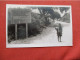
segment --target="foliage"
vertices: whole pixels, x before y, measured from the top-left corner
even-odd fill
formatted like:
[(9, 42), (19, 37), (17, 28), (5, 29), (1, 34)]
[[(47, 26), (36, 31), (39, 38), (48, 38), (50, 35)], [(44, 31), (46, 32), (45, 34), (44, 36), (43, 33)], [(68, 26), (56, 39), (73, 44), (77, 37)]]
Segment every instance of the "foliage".
[(69, 7), (60, 7), (60, 11), (63, 13), (64, 10), (65, 12), (70, 9), (69, 8)]
[(35, 13), (31, 13), (31, 18), (32, 22), (28, 24), (29, 33), (28, 31), (29, 35), (29, 36), (34, 35), (36, 35), (42, 31), (43, 29), (44, 28), (50, 24), (49, 19), (47, 18), (52, 18), (53, 19), (58, 18), (56, 19), (60, 18), (60, 14), (58, 12), (54, 12), (53, 8), (51, 7), (37, 7), (40, 12), (40, 14)]
[(54, 11), (52, 7), (40, 7), (38, 8), (41, 14), (41, 15), (45, 15), (46, 16), (50, 15), (50, 18), (54, 19), (57, 18), (57, 19), (60, 18), (60, 14)]
[(41, 33), (41, 32), (43, 29), (45, 25), (44, 24), (44, 18), (41, 18), (40, 14), (35, 13), (31, 13), (31, 20), (32, 22), (28, 24), (28, 32), (29, 36), (33, 35), (37, 35), (37, 34)]
[(66, 13), (62, 18), (59, 19), (64, 22), (70, 23), (70, 13)]

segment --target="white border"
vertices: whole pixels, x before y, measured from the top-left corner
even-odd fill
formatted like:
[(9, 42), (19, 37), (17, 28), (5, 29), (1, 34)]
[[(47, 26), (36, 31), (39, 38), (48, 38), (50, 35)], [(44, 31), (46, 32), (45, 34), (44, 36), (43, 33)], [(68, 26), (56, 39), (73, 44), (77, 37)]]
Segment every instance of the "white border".
[[(8, 11), (9, 6), (13, 5), (14, 8), (17, 5), (17, 6), (27, 6), (27, 7), (70, 7), (70, 22), (72, 27), (72, 8), (71, 5), (20, 5), (20, 4), (6, 4), (6, 48), (20, 48), (20, 47), (55, 47), (55, 46), (73, 46), (73, 39), (72, 39), (72, 43), (71, 44), (67, 44), (67, 45), (61, 45), (61, 44), (60, 45), (54, 44), (54, 45), (48, 45), (48, 44), (46, 44), (44, 45), (44, 44), (38, 44), (36, 45), (36, 44), (8, 44), (8, 36), (7, 36), (8, 32), (7, 32), (7, 25), (8, 25), (8, 12), (7, 11)], [(73, 34), (72, 34), (73, 35)], [(73, 36), (72, 37), (73, 37)]]

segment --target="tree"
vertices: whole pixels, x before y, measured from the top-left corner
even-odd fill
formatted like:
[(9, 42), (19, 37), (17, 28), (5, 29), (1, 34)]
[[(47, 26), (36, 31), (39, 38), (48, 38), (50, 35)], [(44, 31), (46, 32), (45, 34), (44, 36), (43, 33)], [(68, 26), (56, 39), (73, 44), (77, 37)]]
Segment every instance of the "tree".
[(45, 18), (45, 23), (46, 25), (50, 24), (48, 18), (49, 17), (53, 19), (53, 21), (56, 17), (57, 19), (60, 18), (60, 14), (59, 13), (54, 11), (52, 7), (38, 7), (39, 10), (41, 14), (41, 16)]
[(69, 8), (69, 7), (60, 7), (60, 11), (63, 13), (64, 10), (65, 12), (70, 9)]

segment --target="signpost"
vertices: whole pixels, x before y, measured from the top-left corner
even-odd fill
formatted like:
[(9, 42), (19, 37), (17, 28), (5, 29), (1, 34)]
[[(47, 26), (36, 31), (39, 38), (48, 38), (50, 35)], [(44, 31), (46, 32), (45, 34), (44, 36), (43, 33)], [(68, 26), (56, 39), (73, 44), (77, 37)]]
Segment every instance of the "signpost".
[[(18, 9), (16, 8), (16, 12), (15, 9), (12, 9), (10, 10), (12, 18), (11, 19), (9, 24), (14, 24), (15, 25), (15, 39), (17, 39), (18, 36), (17, 32), (18, 33), (18, 24), (20, 25), (20, 24), (25, 24), (26, 27), (25, 28), (26, 28), (26, 31), (25, 33), (27, 38), (28, 37), (28, 23), (31, 23), (31, 12), (30, 9), (27, 10), (28, 9), (24, 10), (24, 9), (20, 9), (20, 8)], [(20, 9), (20, 11), (19, 10)], [(11, 10), (13, 10), (11, 11)], [(26, 12), (24, 13), (24, 12)], [(17, 14), (17, 13), (19, 13)], [(14, 12), (15, 11), (15, 12)], [(20, 32), (19, 33), (20, 33)]]

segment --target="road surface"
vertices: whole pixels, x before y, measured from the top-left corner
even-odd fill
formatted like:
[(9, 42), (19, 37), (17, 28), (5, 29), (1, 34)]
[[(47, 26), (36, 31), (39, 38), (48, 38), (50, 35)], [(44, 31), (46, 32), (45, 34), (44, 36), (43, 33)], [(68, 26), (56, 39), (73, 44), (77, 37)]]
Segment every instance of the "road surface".
[(12, 41), (11, 44), (32, 44), (34, 46), (72, 46), (72, 25), (69, 23), (62, 22), (58, 21), (54, 22), (57, 23), (61, 23), (63, 27), (62, 38), (62, 42), (58, 42), (57, 33), (54, 27), (47, 27), (46, 30), (45, 28), (41, 34), (39, 34), (36, 36), (29, 38), (23, 39), (25, 40), (20, 40)]

